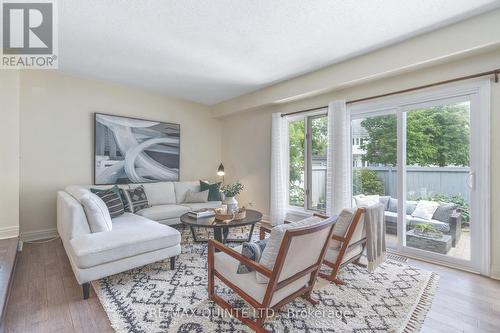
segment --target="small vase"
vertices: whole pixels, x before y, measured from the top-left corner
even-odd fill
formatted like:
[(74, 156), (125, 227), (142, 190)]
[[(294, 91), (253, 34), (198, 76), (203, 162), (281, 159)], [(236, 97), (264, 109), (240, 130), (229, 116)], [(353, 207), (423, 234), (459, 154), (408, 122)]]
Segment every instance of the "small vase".
[(227, 211), (228, 213), (232, 213), (236, 211), (238, 207), (238, 203), (235, 197), (226, 197), (223, 203), (227, 205)]

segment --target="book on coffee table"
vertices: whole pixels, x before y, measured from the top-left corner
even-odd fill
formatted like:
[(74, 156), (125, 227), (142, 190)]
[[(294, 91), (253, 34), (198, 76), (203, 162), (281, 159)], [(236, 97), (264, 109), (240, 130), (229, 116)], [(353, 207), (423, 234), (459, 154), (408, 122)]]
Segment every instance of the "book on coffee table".
[(199, 210), (194, 210), (189, 212), (188, 214), (190, 217), (197, 218), (211, 217), (215, 216), (215, 213), (213, 209), (197, 209)]

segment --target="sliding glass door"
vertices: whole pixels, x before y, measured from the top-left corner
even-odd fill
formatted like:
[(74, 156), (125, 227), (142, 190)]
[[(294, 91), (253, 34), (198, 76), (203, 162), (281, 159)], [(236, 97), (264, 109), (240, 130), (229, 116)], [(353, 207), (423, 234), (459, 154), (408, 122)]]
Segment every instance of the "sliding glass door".
[(353, 204), (377, 201), (384, 205), (384, 221), (386, 228), (386, 238), (388, 246), (396, 251), (407, 255), (447, 264), (487, 274), (489, 268), (489, 85), (486, 81), (351, 106), (353, 186)]
[(470, 208), (471, 189), (468, 181), (471, 173), (470, 162), (471, 139), (470, 112), (470, 100), (468, 96), (452, 100), (439, 100), (430, 105), (412, 105), (410, 110), (404, 112), (406, 141), (405, 167), (406, 177), (406, 204), (405, 208), (406, 220), (406, 247), (453, 257), (469, 261), (471, 257)]
[(398, 219), (397, 190), (397, 117), (395, 112), (391, 111), (387, 114), (365, 115), (353, 118), (351, 124), (352, 146), (352, 162), (353, 198), (354, 204), (361, 204), (365, 201), (378, 197), (385, 207), (386, 241), (388, 247), (396, 249), (398, 245), (398, 229), (397, 225)]

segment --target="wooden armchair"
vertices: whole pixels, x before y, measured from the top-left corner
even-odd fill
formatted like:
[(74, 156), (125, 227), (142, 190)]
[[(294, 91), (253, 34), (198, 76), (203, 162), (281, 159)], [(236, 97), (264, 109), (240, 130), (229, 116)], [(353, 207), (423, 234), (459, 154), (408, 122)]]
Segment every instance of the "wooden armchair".
[(330, 243), (324, 258), (323, 264), (330, 267), (332, 270), (330, 274), (319, 273), (319, 276), (337, 284), (343, 284), (344, 282), (336, 277), (340, 269), (350, 263), (354, 263), (358, 265), (367, 266), (359, 263), (359, 261), (366, 246), (367, 237), (366, 236), (366, 230), (364, 226), (364, 208), (357, 208), (354, 212), (349, 209), (344, 209), (338, 217), (331, 239)]
[[(283, 235), (273, 268), (266, 267), (241, 255), (241, 247), (232, 249), (215, 240), (210, 240), (208, 246), (208, 290), (209, 298), (225, 309), (232, 315), (257, 332), (265, 332), (263, 325), (266, 318), (273, 311), (277, 311), (284, 305), (300, 296), (314, 304), (318, 303), (311, 298), (311, 294), (332, 234), (335, 218), (322, 220), (316, 218), (313, 223), (307, 225), (287, 226), (281, 230), (285, 234), (272, 233), (268, 245), (271, 240), (278, 241)], [(255, 310), (255, 319), (247, 317), (243, 311), (236, 309), (215, 293), (215, 277), (230, 288), (251, 305)], [(243, 263), (257, 271), (243, 274), (236, 273), (239, 263)], [(255, 275), (259, 273), (269, 280), (265, 283), (260, 283)], [(306, 246), (308, 251), (303, 251)], [(221, 251), (216, 253), (216, 249)]]

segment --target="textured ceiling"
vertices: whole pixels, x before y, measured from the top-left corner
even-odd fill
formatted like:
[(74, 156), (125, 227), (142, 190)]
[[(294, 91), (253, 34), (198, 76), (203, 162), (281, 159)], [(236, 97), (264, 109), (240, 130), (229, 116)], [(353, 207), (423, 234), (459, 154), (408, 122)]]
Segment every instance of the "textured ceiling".
[(135, 86), (177, 97), (211, 105), (340, 61), (443, 26), (499, 6), (500, 0), (263, 0), (128, 0), (65, 0), (59, 1), (60, 43), (60, 68), (63, 72)]

